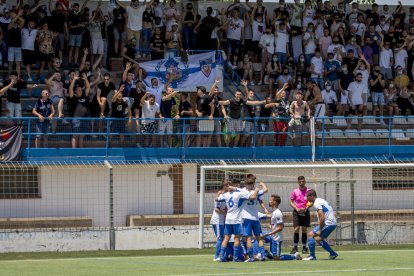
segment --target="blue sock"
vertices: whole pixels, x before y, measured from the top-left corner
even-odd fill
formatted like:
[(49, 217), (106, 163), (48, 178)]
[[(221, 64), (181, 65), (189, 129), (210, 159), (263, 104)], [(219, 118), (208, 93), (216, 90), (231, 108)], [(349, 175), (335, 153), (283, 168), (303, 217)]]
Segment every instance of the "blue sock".
[(234, 246), (234, 250), (232, 251), (234, 251), (233, 260), (237, 260), (239, 259), (239, 255), (241, 248), (240, 246)]
[(252, 242), (253, 250), (253, 254), (255, 255), (259, 253), (260, 253), (259, 244), (258, 246), (258, 242), (259, 241), (255, 240)]
[(281, 261), (294, 260), (297, 258), (293, 255), (287, 254), (283, 254), (285, 255), (281, 255), (280, 258)]
[(247, 248), (247, 255), (250, 257), (248, 258), (253, 258), (253, 248)]
[(240, 243), (240, 245), (243, 251), (243, 254), (247, 254), (247, 252), (246, 247), (247, 249), (246, 241), (245, 240), (241, 240)]
[(336, 253), (330, 246), (326, 241), (322, 240), (321, 242), (320, 240), (320, 244), (322, 247), (323, 248), (331, 254), (329, 255), (336, 255)]
[(220, 254), (222, 241), (221, 239), (217, 239), (216, 244), (215, 258), (218, 258)]
[(308, 247), (309, 245), (310, 256), (311, 256), (315, 257), (315, 250), (316, 244), (315, 239), (311, 237), (311, 238), (308, 239)]
[(220, 259), (224, 261), (225, 259), (226, 261), (226, 250), (227, 248), (225, 247), (221, 247), (220, 252)]
[(264, 257), (265, 259), (266, 255), (265, 251), (264, 246), (260, 246), (259, 249), (259, 251), (262, 256), (263, 259)]

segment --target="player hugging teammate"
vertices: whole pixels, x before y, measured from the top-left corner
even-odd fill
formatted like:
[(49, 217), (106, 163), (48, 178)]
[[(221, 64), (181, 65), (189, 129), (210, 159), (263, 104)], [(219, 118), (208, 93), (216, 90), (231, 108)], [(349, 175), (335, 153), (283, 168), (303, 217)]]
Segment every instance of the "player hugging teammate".
[[(214, 212), (211, 221), (215, 233), (217, 238), (216, 247), (216, 252), (214, 261), (226, 262), (232, 260), (235, 262), (253, 262), (257, 260), (263, 261), (267, 258), (277, 261), (282, 260), (301, 260), (302, 258), (298, 253), (281, 255), (281, 251), (283, 240), (283, 231), (284, 227), (283, 214), (279, 209), (281, 199), (279, 195), (274, 194), (270, 195), (269, 206), (272, 210), (271, 214), (267, 209), (262, 199), (263, 195), (268, 192), (267, 186), (262, 182), (255, 188), (256, 176), (252, 174), (248, 174), (245, 178), (245, 187), (241, 189), (239, 186), (240, 181), (233, 181), (232, 185), (224, 180), (216, 196)], [(336, 223), (332, 208), (325, 200), (316, 197), (316, 193), (312, 190), (307, 190), (304, 197), (309, 201), (309, 207), (314, 206), (317, 210), (319, 225), (309, 233), (309, 245), (311, 256), (303, 260), (316, 260), (315, 251), (316, 244), (320, 245), (330, 253), (330, 259), (335, 259), (338, 255), (332, 250), (324, 239), (335, 229)], [(259, 218), (270, 218), (270, 232), (262, 232)], [(269, 243), (271, 254), (265, 251), (264, 244), (265, 242)], [(263, 208), (266, 214), (259, 213), (259, 205)]]

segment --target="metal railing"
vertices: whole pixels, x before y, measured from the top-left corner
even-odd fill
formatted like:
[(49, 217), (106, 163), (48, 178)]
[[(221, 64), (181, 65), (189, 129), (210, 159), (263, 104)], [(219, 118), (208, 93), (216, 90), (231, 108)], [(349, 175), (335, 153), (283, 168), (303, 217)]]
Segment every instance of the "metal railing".
[[(405, 150), (394, 146), (414, 145), (414, 116), (404, 117), (400, 116), (392, 117), (385, 117), (381, 120), (377, 117), (368, 116), (363, 118), (357, 117), (328, 117), (312, 118), (308, 120), (292, 120), (288, 118), (242, 118), (238, 120), (219, 118), (211, 119), (201, 118), (163, 119), (156, 118), (146, 119), (139, 119), (93, 118), (77, 118), (55, 119), (41, 123), (36, 117), (8, 118), (0, 118), (0, 128), (4, 129), (13, 125), (22, 125), (23, 135), (22, 145), (26, 150), (27, 157), (31, 157), (31, 149), (35, 147), (48, 148), (92, 148), (105, 150), (105, 156), (109, 156), (110, 149), (121, 148), (169, 148), (178, 149), (184, 159), (188, 148), (249, 148), (254, 159), (257, 151), (263, 152), (267, 148), (273, 148), (282, 155), (277, 158), (285, 158), (283, 154), (295, 154), (301, 152), (313, 160), (326, 158), (332, 155), (332, 151), (335, 147), (354, 146), (375, 146), (376, 153), (371, 154), (388, 158), (402, 158)], [(354, 148), (352, 152), (347, 152), (349, 156), (358, 156), (359, 150)], [(282, 147), (289, 151), (276, 150)], [(290, 150), (287, 148), (299, 148)], [(342, 150), (336, 150), (335, 154)]]

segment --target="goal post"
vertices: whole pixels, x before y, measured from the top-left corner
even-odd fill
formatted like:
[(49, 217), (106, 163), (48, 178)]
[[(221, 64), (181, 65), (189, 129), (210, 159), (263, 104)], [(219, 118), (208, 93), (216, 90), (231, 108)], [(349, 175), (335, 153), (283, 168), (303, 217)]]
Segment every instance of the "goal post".
[[(330, 162), (312, 163), (255, 163), (240, 165), (205, 165), (200, 167), (199, 222), (199, 249), (204, 248), (206, 244), (213, 244), (215, 238), (208, 221), (214, 207), (214, 199), (220, 182), (225, 179), (230, 181), (235, 177), (243, 183), (246, 174), (251, 173), (256, 175), (258, 184), (261, 180), (267, 184), (269, 191), (263, 199), (267, 203), (270, 195), (274, 193), (279, 194), (282, 198), (281, 210), (285, 216), (285, 245), (290, 243), (292, 228), (291, 208), (289, 204), (291, 191), (297, 187), (297, 177), (301, 175), (305, 176), (308, 188), (315, 189), (319, 197), (325, 198), (332, 206), (336, 213), (338, 224), (337, 230), (330, 238), (333, 243), (340, 244), (354, 243), (361, 244), (407, 243), (414, 242), (414, 234), (409, 230), (414, 221), (414, 200), (414, 163), (406, 162), (345, 162), (331, 160)], [(312, 224), (316, 224), (316, 219), (312, 215)]]

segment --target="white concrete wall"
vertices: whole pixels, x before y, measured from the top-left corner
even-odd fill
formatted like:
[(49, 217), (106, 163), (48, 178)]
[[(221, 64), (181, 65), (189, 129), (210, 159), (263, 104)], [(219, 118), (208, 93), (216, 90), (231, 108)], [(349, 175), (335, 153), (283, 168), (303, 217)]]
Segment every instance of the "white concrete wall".
[(0, 252), (4, 253), (9, 252), (47, 252), (51, 251), (58, 252), (68, 251), (105, 250), (109, 250), (109, 232), (105, 230), (86, 230), (84, 231), (54, 231), (18, 232), (20, 233), (12, 232), (0, 232)]
[(108, 171), (103, 167), (60, 167), (56, 166), (55, 168), (45, 167), (40, 167), (40, 182), (41, 198), (0, 200), (0, 217), (5, 218), (58, 217), (87, 216), (92, 217), (93, 226), (102, 227), (109, 226), (109, 198)]
[(149, 249), (172, 248), (198, 248), (198, 227), (194, 226), (175, 226), (174, 228), (170, 227), (147, 227), (136, 229), (138, 228), (125, 228), (117, 229), (116, 234), (116, 250), (144, 250)]
[(126, 215), (167, 215), (173, 213), (173, 183), (168, 174), (169, 165), (156, 165), (152, 166), (136, 166), (127, 168), (117, 167), (114, 168), (114, 213), (116, 226), (126, 226)]

